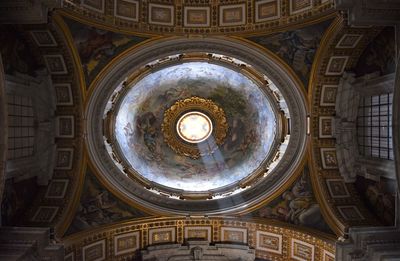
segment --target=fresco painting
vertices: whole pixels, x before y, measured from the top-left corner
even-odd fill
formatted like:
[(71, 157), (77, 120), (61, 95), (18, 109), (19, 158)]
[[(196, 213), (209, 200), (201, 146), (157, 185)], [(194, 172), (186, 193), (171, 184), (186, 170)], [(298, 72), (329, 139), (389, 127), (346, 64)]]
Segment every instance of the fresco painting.
[(256, 217), (273, 219), (301, 226), (308, 227), (326, 232), (331, 233), (329, 227), (324, 220), (321, 212), (320, 207), (315, 198), (312, 188), (308, 166), (305, 167), (301, 175), (295, 182), (292, 187), (265, 206), (252, 213), (252, 217)]
[(396, 72), (395, 71), (396, 65), (395, 56), (396, 58), (395, 45), (395, 36), (394, 27), (387, 27), (382, 30), (383, 31), (370, 42), (360, 57), (356, 66), (354, 70), (357, 77), (367, 74), (378, 72), (380, 75), (384, 75)]
[(250, 37), (249, 40), (253, 41), (258, 44), (270, 50), (285, 61), (295, 72), (303, 83), (305, 88), (308, 88), (310, 73), (314, 58), (324, 33), (332, 22), (332, 20), (328, 20), (320, 23), (301, 28), (291, 31), (287, 31), (271, 35)]
[(105, 188), (99, 182), (90, 169), (88, 169), (86, 173), (84, 185), (80, 201), (74, 218), (67, 232), (67, 235), (99, 226), (105, 224), (109, 224), (120, 221), (150, 216), (149, 215), (128, 205), (120, 200)]
[[(136, 84), (123, 99), (116, 118), (115, 135), (123, 155), (135, 170), (142, 176), (147, 179), (172, 188), (196, 191), (203, 191), (231, 184), (244, 178), (258, 168), (268, 154), (276, 133), (276, 120), (269, 101), (257, 85), (243, 75), (224, 67), (202, 62), (192, 62), (166, 68), (148, 75)], [(228, 133), (223, 144), (214, 153), (195, 159), (178, 155), (165, 143), (161, 127), (164, 111), (178, 100), (193, 96), (198, 96), (203, 98), (210, 99), (224, 110), (228, 123)]]
[(88, 87), (97, 74), (116, 56), (127, 49), (147, 39), (146, 38), (135, 36), (129, 36), (99, 29), (94, 27), (84, 25), (80, 23), (67, 19), (65, 19), (70, 31), (81, 61), (82, 67), (85, 77), (87, 87)]

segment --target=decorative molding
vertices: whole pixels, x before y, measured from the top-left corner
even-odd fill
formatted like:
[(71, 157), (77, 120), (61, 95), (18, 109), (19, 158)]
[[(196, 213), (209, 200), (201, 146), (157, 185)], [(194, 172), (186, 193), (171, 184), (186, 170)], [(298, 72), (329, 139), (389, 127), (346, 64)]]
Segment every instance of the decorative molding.
[(314, 261), (315, 256), (315, 248), (312, 244), (296, 239), (291, 238), (291, 258), (301, 261)]
[(38, 47), (54, 47), (58, 46), (58, 45), (52, 33), (48, 30), (33, 30), (29, 32), (31, 33), (31, 35)]
[(211, 17), (210, 16), (210, 7), (206, 6), (205, 7), (189, 6), (185, 6), (184, 9), (184, 26), (187, 27), (210, 27), (211, 23), (210, 22)]
[(114, 238), (114, 250), (115, 256), (126, 254), (134, 252), (140, 248), (140, 234), (139, 230), (134, 232), (127, 233), (116, 235)]
[(256, 236), (256, 250), (259, 250), (278, 254), (282, 255), (282, 246), (283, 242), (282, 239), (282, 235), (268, 232), (261, 231), (257, 231)]
[(132, 21), (137, 22), (139, 21), (139, 5), (140, 7), (139, 1), (133, 0), (114, 0), (114, 15), (115, 17), (123, 19)]
[(219, 25), (222, 26), (235, 26), (244, 25), (246, 22), (246, 6), (243, 2), (243, 4), (231, 5), (220, 5), (219, 8)]
[(255, 2), (255, 21), (256, 23), (263, 22), (280, 18), (281, 14), (281, 10), (280, 12), (281, 7), (280, 5), (281, 1), (279, 0), (261, 0), (263, 1), (259, 1)]
[(342, 75), (344, 71), (346, 66), (349, 59), (349, 56), (332, 56), (329, 61), (327, 67), (325, 74), (325, 75), (332, 76), (338, 76)]
[(248, 230), (245, 228), (237, 228), (225, 227), (221, 227), (221, 241), (226, 242), (224, 241), (231, 242), (237, 242), (247, 244), (247, 236)]
[[(165, 217), (163, 218), (150, 218), (116, 223), (77, 233), (63, 239), (66, 249), (66, 253), (81, 253), (83, 249), (87, 249), (94, 246), (98, 249), (96, 256), (105, 258), (106, 260), (121, 259), (135, 260), (136, 255), (133, 251), (116, 254), (115, 236), (135, 234), (140, 236), (140, 245), (146, 256), (154, 250), (170, 249), (191, 242), (199, 242), (203, 245), (209, 245), (200, 238), (209, 237), (209, 242), (216, 246), (228, 245), (222, 236), (224, 231), (231, 231), (248, 233), (247, 243), (249, 248), (255, 248), (255, 256), (260, 259), (273, 260), (288, 260), (292, 258), (299, 260), (322, 260), (322, 252), (335, 254), (335, 235), (315, 234), (315, 231), (304, 230), (265, 219), (261, 220), (250, 220), (234, 218), (205, 218)], [(155, 242), (148, 241), (152, 236), (177, 231), (176, 238), (171, 242)], [(196, 241), (190, 240), (189, 231), (197, 231), (192, 235), (201, 235)], [(192, 249), (186, 245), (184, 249)], [(133, 240), (130, 244), (134, 248)], [(235, 245), (239, 242), (230, 242)], [(248, 247), (242, 244), (243, 249)], [(108, 246), (103, 249), (103, 245)]]
[(210, 242), (212, 241), (211, 232), (211, 226), (186, 226), (184, 230), (184, 237), (186, 240), (191, 239), (199, 239), (204, 240)]
[(159, 4), (149, 3), (149, 23), (152, 24), (170, 26), (174, 26), (175, 22), (174, 21), (174, 11), (175, 7), (172, 5), (165, 5)]
[(64, 59), (63, 55), (58, 54), (56, 55), (45, 55), (43, 56), (48, 70), (50, 74), (55, 75), (64, 75), (68, 73), (68, 72)]

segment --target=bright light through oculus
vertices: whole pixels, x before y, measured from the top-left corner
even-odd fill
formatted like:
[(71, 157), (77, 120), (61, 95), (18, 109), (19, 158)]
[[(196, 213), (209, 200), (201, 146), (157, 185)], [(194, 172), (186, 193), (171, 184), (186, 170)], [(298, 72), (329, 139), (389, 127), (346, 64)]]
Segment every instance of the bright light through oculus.
[(178, 135), (184, 140), (190, 143), (199, 143), (207, 139), (211, 135), (213, 128), (210, 118), (206, 115), (200, 112), (194, 111), (187, 113), (180, 117), (177, 123), (176, 127)]

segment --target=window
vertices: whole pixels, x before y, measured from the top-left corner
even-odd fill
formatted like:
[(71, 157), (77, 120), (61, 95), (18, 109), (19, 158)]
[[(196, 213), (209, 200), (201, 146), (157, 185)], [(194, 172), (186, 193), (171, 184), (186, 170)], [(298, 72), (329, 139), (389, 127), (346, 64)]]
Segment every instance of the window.
[(366, 156), (379, 158), (393, 160), (392, 128), (392, 107), (393, 93), (385, 94), (363, 98), (360, 102), (360, 105), (358, 109), (357, 130), (358, 145), (360, 154)]
[(9, 123), (8, 134), (8, 160), (17, 159), (27, 157), (33, 155), (34, 145), (34, 117), (33, 112), (32, 101), (30, 98), (21, 96), (13, 95), (8, 95), (8, 119)]

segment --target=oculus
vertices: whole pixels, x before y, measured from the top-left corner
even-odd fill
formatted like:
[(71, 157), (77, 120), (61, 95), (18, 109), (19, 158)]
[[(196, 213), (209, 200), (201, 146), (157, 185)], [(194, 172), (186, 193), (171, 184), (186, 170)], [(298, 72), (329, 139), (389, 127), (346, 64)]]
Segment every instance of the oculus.
[(198, 143), (202, 142), (208, 138), (211, 134), (212, 130), (212, 122), (208, 116), (200, 112), (196, 111), (192, 111), (185, 114), (179, 119), (176, 126), (178, 135), (187, 142), (192, 143)]
[(227, 119), (223, 110), (211, 100), (198, 97), (192, 97), (180, 100), (173, 104), (170, 108), (165, 111), (162, 125), (162, 129), (164, 140), (173, 151), (180, 155), (189, 157), (193, 159), (197, 159), (202, 156), (210, 155), (217, 149), (219, 145), (222, 145), (227, 135), (228, 127)]

